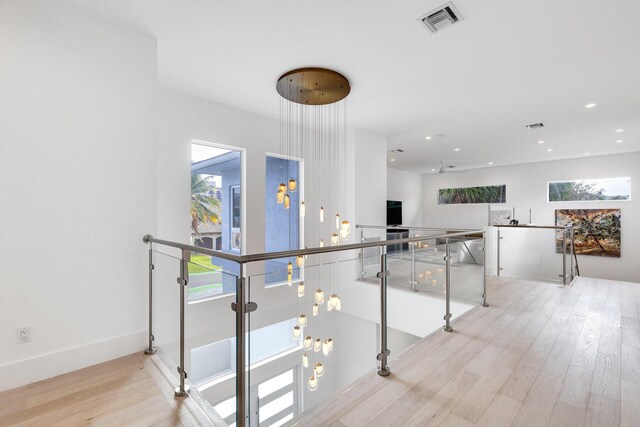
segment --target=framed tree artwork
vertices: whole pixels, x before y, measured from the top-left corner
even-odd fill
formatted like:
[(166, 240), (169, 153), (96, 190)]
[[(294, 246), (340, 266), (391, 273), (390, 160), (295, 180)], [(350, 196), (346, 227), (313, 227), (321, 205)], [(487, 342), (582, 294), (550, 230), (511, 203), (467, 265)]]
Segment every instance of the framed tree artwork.
[[(560, 209), (555, 211), (556, 215), (556, 226), (562, 226), (573, 225), (574, 231), (575, 250), (576, 254), (610, 257), (621, 257), (621, 209)], [(562, 229), (556, 233), (556, 252), (562, 252)]]

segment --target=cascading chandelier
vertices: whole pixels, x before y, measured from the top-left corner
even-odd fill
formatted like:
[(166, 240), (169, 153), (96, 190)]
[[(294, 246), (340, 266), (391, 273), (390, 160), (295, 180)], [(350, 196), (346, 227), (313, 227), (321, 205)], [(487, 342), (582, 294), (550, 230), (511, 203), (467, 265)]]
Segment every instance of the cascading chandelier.
[[(281, 167), (279, 184), (275, 190), (276, 203), (283, 206), (291, 219), (293, 203), (298, 203), (299, 218), (306, 218), (308, 213), (314, 213), (311, 223), (305, 226), (305, 240), (310, 240), (310, 244), (304, 243), (303, 247), (324, 246), (325, 240), (334, 246), (348, 240), (351, 234), (350, 222), (339, 213), (345, 211), (346, 195), (342, 188), (346, 179), (345, 167), (346, 157), (346, 98), (350, 92), (350, 83), (341, 73), (323, 68), (301, 68), (284, 73), (278, 80), (275, 88), (281, 97), (280, 110), (280, 155), (286, 162), (287, 167)], [(324, 339), (304, 333), (311, 326), (305, 312), (299, 313), (293, 331), (294, 339), (302, 339), (302, 364), (304, 368), (314, 367), (308, 382), (309, 391), (318, 390), (318, 378), (323, 376), (326, 368), (321, 360), (311, 365), (310, 358), (327, 357), (333, 349), (333, 341), (331, 337)], [(340, 297), (332, 291), (326, 301), (324, 291), (319, 288), (309, 297), (312, 318), (319, 316), (319, 307), (326, 302), (327, 311), (341, 310)], [(301, 279), (306, 257), (299, 256), (287, 264), (287, 282), (292, 285), (294, 267), (299, 270), (297, 293), (301, 305), (305, 301), (305, 284)], [(289, 170), (292, 160), (304, 159), (306, 183), (301, 186), (299, 170)], [(335, 211), (334, 222), (330, 215)], [(325, 209), (328, 215), (325, 222)], [(297, 191), (297, 197), (291, 197)]]
[[(322, 68), (299, 68), (285, 73), (277, 80), (276, 89), (281, 97), (280, 116), (280, 153), (284, 159), (304, 158), (307, 175), (312, 183), (309, 193), (313, 194), (312, 200), (300, 198), (298, 211), (301, 218), (311, 209), (319, 214), (317, 218), (319, 225), (316, 238), (319, 246), (324, 246), (324, 241), (329, 240), (333, 246), (348, 239), (351, 233), (349, 221), (342, 218), (339, 213), (340, 197), (339, 185), (345, 181), (344, 166), (339, 163), (344, 162), (346, 153), (346, 98), (351, 90), (349, 82), (345, 76), (333, 70)], [(281, 181), (275, 190), (276, 203), (284, 205), (285, 210), (290, 208), (290, 194), (299, 190), (299, 184), (288, 167), (281, 170)], [(325, 223), (325, 210), (328, 207), (336, 210), (335, 227)]]

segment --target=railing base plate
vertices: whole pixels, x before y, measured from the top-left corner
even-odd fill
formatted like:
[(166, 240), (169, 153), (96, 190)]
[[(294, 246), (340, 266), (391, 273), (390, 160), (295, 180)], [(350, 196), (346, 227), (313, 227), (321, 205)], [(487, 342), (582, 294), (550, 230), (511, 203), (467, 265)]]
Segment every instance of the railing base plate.
[(188, 397), (188, 394), (190, 389), (191, 388), (187, 385), (186, 384), (184, 390), (181, 390), (180, 387), (176, 387), (174, 391), (174, 395), (177, 399), (178, 398)]

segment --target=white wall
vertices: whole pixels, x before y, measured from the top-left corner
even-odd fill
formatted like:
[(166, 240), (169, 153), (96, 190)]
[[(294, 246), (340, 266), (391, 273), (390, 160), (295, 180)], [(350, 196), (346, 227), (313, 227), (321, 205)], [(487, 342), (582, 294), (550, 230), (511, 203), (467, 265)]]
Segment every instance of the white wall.
[[(621, 258), (609, 258), (593, 256), (579, 256), (580, 271), (583, 276), (640, 282), (640, 270), (637, 266), (637, 257), (640, 252), (640, 223), (636, 220), (640, 214), (640, 195), (637, 191), (637, 186), (640, 182), (640, 153), (593, 157), (472, 170), (457, 174), (423, 174), (423, 225), (435, 227), (464, 227), (475, 228), (487, 225), (487, 205), (437, 205), (437, 192), (439, 188), (459, 187), (506, 184), (507, 198), (506, 207), (516, 207), (516, 217), (522, 223), (528, 222), (528, 209), (532, 209), (532, 222), (541, 225), (555, 225), (555, 209), (580, 208), (620, 208), (622, 212), (622, 225)], [(632, 180), (632, 201), (578, 202), (547, 203), (547, 181), (630, 176)]]
[(422, 175), (411, 172), (388, 168), (387, 171), (387, 199), (390, 200), (402, 201), (403, 225), (412, 226), (422, 226)]
[[(141, 350), (146, 342), (147, 298), (147, 253), (141, 239), (146, 232), (168, 240), (189, 242), (190, 145), (192, 138), (246, 149), (243, 194), (243, 247), (246, 254), (264, 251), (265, 155), (278, 152), (278, 121), (157, 87), (156, 40), (67, 7), (42, 0), (0, 2), (0, 93), (2, 100), (0, 104), (0, 192), (2, 199), (0, 215), (0, 275), (3, 279), (0, 312), (0, 389), (10, 388)], [(384, 223), (386, 192), (386, 139), (367, 132), (349, 130), (342, 171), (338, 201), (342, 217), (357, 222)], [(234, 319), (228, 297), (188, 306), (189, 348), (233, 335)], [(178, 260), (167, 257), (157, 261), (155, 308), (158, 339), (170, 344), (176, 341)], [(263, 316), (254, 316), (253, 328), (294, 316), (296, 308), (265, 310), (270, 301), (281, 300), (290, 305), (287, 286), (268, 290), (257, 284), (251, 298), (262, 306)], [(31, 326), (32, 343), (16, 344), (16, 327)], [(312, 235), (317, 227), (306, 223), (305, 234)], [(261, 265), (253, 264), (247, 273), (261, 271)], [(325, 207), (328, 213), (339, 209), (330, 203)], [(313, 192), (307, 188), (307, 197), (313, 198)], [(356, 197), (361, 207), (356, 215)]]
[(387, 175), (386, 158), (387, 142), (386, 138), (370, 132), (356, 129), (355, 136), (355, 213), (357, 224), (372, 225), (386, 225), (386, 195)]
[[(144, 341), (146, 325), (146, 252), (140, 236), (155, 229), (156, 195), (155, 128), (156, 40), (108, 24), (56, 2), (15, 0), (0, 2), (0, 232), (0, 390), (30, 382), (138, 351)], [(16, 328), (31, 326), (32, 342), (16, 344)]]

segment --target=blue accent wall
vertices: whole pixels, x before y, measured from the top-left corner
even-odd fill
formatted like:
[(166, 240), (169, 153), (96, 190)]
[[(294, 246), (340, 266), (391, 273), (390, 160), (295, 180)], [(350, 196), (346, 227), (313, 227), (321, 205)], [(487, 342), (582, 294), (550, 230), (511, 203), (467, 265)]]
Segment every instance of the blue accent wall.
[[(267, 156), (266, 160), (265, 221), (265, 251), (270, 252), (298, 249), (299, 245), (299, 206), (300, 200), (298, 191), (286, 193), (290, 195), (290, 209), (285, 209), (283, 204), (277, 204), (276, 197), (278, 186), (281, 182), (288, 186), (289, 179), (294, 178), (300, 187), (299, 164), (298, 160), (290, 160)], [(290, 260), (294, 265), (293, 280), (299, 279), (299, 273), (295, 268), (295, 259), (285, 259), (266, 261), (265, 265), (266, 271), (265, 283), (275, 283), (287, 280), (287, 264)]]

